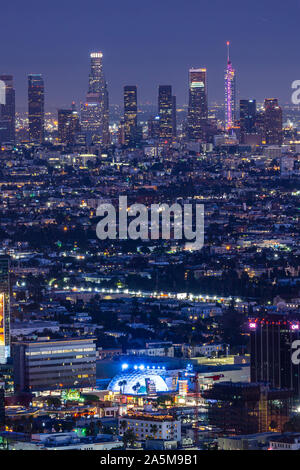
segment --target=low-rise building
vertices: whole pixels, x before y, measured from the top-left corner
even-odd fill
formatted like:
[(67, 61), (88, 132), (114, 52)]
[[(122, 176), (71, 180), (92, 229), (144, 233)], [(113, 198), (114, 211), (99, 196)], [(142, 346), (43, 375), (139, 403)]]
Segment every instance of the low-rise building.
[(119, 418), (119, 432), (122, 436), (126, 430), (132, 430), (135, 436), (137, 441), (142, 441), (148, 439), (152, 439), (176, 441), (181, 441), (181, 422), (170, 415), (165, 415), (143, 412), (137, 412), (126, 416)]

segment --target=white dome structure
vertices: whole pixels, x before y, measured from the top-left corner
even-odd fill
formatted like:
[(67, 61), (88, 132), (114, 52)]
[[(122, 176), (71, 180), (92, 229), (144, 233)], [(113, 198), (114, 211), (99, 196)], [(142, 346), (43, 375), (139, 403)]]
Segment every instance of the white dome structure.
[(115, 392), (120, 392), (127, 395), (143, 395), (147, 394), (147, 383), (157, 392), (168, 392), (168, 387), (163, 377), (160, 375), (159, 370), (155, 369), (146, 368), (142, 370), (133, 370), (129, 372), (123, 373), (114, 377), (111, 381), (108, 386), (108, 390)]

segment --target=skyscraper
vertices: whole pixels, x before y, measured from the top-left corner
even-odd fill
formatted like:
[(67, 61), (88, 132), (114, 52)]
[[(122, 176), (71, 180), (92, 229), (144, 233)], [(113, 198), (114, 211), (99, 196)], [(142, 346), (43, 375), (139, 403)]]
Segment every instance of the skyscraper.
[(208, 113), (207, 94), (207, 89), (206, 68), (193, 68), (189, 70), (189, 94), (188, 117), (188, 138), (191, 140), (198, 140), (204, 138), (205, 129), (207, 122)]
[(147, 123), (148, 131), (148, 138), (151, 139), (157, 139), (159, 138), (160, 128), (159, 122), (160, 120), (159, 116), (154, 116), (150, 117)]
[(300, 324), (299, 320), (294, 320), (286, 315), (276, 314), (269, 314), (264, 317), (250, 320), (249, 324), (250, 334), (251, 360), (250, 368), (251, 378), (251, 382), (268, 382), (274, 388), (284, 388), (292, 390), (296, 395), (300, 396), (300, 365), (294, 364), (292, 360), (293, 349), (292, 344), (295, 340), (299, 340)]
[(264, 120), (265, 136), (266, 144), (271, 145), (281, 145), (283, 140), (282, 123), (282, 109), (278, 104), (278, 100), (274, 98), (269, 99), (265, 99), (264, 104)]
[(173, 137), (176, 137), (177, 135), (177, 111), (176, 96), (173, 95), (172, 98), (172, 127)]
[(124, 119), (125, 145), (135, 145), (136, 136), (137, 132), (137, 86), (124, 86)]
[(10, 261), (8, 257), (4, 256), (0, 256), (0, 363), (6, 363), (7, 359), (10, 355), (10, 281), (9, 283), (10, 276), (9, 272), (10, 266)]
[(240, 124), (241, 140), (244, 144), (245, 140), (245, 136), (251, 134), (256, 134), (256, 100), (240, 100)]
[(235, 71), (230, 60), (229, 49), (230, 43), (228, 40), (227, 45), (227, 65), (225, 73), (225, 128), (228, 132), (234, 125), (236, 117), (236, 75)]
[(81, 109), (81, 126), (82, 130), (86, 135), (88, 143), (98, 143), (102, 145), (105, 145), (109, 143), (109, 108), (107, 84), (103, 72), (103, 64), (102, 62), (103, 56), (102, 52), (94, 52), (90, 54), (91, 64), (91, 68), (89, 76), (89, 85), (85, 103), (82, 104)]
[(30, 74), (28, 77), (28, 108), (29, 130), (29, 137), (30, 141), (37, 142), (43, 142), (44, 138), (44, 82), (41, 74)]
[(160, 85), (158, 93), (158, 114), (160, 118), (159, 121), (160, 130), (159, 132), (160, 138), (168, 140), (172, 139), (173, 133), (173, 102), (172, 87), (169, 85)]
[(0, 75), (0, 81), (4, 82), (5, 88), (4, 92), (5, 104), (0, 104), (0, 143), (7, 142), (14, 143), (15, 139), (15, 91), (13, 85), (13, 77), (10, 75)]
[(59, 141), (67, 145), (71, 145), (75, 144), (77, 134), (80, 130), (79, 115), (75, 109), (58, 109), (58, 133)]

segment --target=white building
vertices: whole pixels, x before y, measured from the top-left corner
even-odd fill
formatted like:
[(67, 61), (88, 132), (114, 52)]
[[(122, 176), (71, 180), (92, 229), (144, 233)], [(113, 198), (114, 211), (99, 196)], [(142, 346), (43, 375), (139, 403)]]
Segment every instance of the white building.
[(293, 435), (287, 435), (285, 438), (284, 436), (277, 440), (271, 441), (273, 440), (270, 441), (269, 450), (300, 450), (300, 434), (295, 434)]
[(141, 412), (119, 418), (119, 432), (122, 436), (126, 430), (132, 430), (134, 433), (137, 441), (142, 441), (148, 439), (153, 439), (179, 441), (181, 440), (181, 422), (169, 415), (162, 415), (151, 413)]

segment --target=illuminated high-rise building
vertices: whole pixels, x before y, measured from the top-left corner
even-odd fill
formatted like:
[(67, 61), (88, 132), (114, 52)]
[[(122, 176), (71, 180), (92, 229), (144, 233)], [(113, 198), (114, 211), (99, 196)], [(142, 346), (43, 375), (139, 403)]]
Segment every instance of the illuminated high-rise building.
[(58, 137), (60, 142), (67, 145), (71, 145), (75, 144), (76, 140), (76, 136), (80, 130), (79, 115), (75, 109), (58, 109)]
[(225, 73), (225, 128), (227, 131), (234, 127), (236, 116), (236, 73), (233, 67), (230, 59), (229, 50), (230, 44), (228, 40), (227, 45), (227, 65)]
[(30, 141), (37, 142), (43, 142), (44, 138), (44, 82), (41, 74), (30, 74), (28, 77), (28, 108), (29, 130), (29, 137)]
[(158, 116), (153, 116), (151, 117), (150, 117), (147, 123), (148, 133), (148, 138), (151, 139), (158, 139), (159, 137), (160, 129), (159, 120), (160, 122), (160, 117)]
[(278, 104), (278, 100), (274, 98), (269, 99), (265, 99), (264, 104), (264, 124), (265, 140), (266, 144), (271, 145), (281, 145), (283, 140), (282, 121), (282, 109)]
[(137, 86), (124, 86), (124, 126), (125, 140), (124, 138), (125, 145), (135, 145), (136, 136), (137, 132)]
[(207, 92), (207, 79), (206, 75), (207, 73), (206, 68), (193, 68), (189, 70), (189, 94), (188, 117), (188, 138), (191, 140), (198, 140), (204, 138), (205, 128), (207, 124), (208, 113)]
[(9, 257), (4, 256), (0, 256), (0, 364), (4, 364), (7, 362), (7, 358), (10, 357), (10, 271), (10, 261)]
[(160, 85), (158, 95), (158, 114), (160, 118), (159, 121), (160, 130), (159, 132), (160, 138), (168, 140), (172, 139), (173, 133), (173, 102), (172, 87), (169, 85)]
[(109, 142), (109, 107), (107, 83), (106, 82), (103, 71), (103, 62), (102, 64), (103, 54), (100, 52), (94, 52), (90, 54), (91, 64), (91, 68), (89, 76), (89, 84), (88, 91), (85, 102), (81, 105), (81, 128), (87, 138), (87, 143), (98, 143), (102, 145), (107, 145)]
[[(274, 388), (283, 388), (291, 390), (300, 397), (300, 364), (293, 362), (292, 357), (294, 351), (293, 346), (293, 341), (299, 341), (300, 337), (300, 324), (299, 317), (283, 314), (274, 313), (276, 314), (267, 314), (263, 317), (254, 318), (249, 320), (250, 342), (250, 349), (251, 355), (250, 370), (251, 382), (267, 382)], [(299, 348), (297, 344), (296, 350)]]
[(0, 103), (0, 143), (7, 142), (14, 143), (15, 139), (15, 91), (13, 85), (13, 77), (10, 75), (0, 75), (0, 80), (4, 85), (4, 103)]
[(176, 100), (176, 96), (173, 95), (172, 98), (172, 129), (173, 137), (176, 137), (177, 133), (177, 109)]
[(240, 127), (241, 141), (244, 143), (246, 135), (256, 134), (256, 100), (240, 100)]

